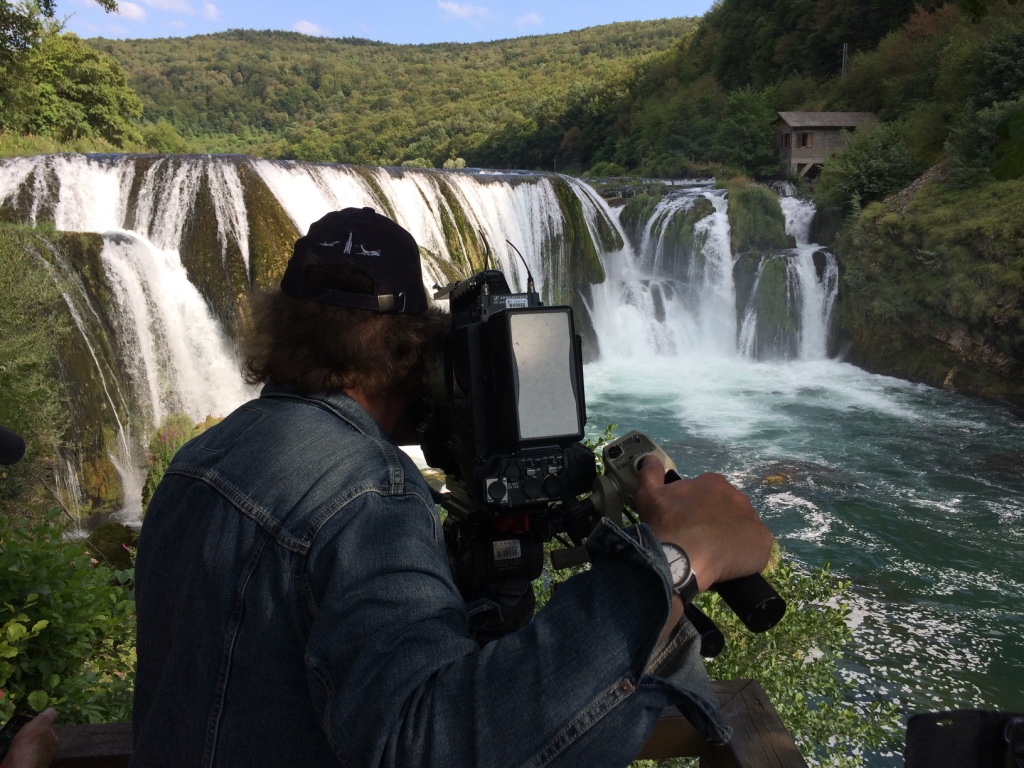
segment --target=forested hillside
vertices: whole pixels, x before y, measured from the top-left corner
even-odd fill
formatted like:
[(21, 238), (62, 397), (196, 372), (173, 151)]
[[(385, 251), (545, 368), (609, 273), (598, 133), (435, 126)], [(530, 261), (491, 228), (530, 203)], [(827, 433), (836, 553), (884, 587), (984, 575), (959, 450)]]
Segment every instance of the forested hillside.
[[(517, 125), (525, 136), (531, 134), (530, 114), (548, 104), (575, 104), (630, 77), (637, 65), (671, 48), (694, 29), (697, 19), (673, 19), (657, 21), (620, 23), (561, 34), (473, 44), (393, 45), (352, 38), (326, 39), (285, 32), (234, 31), (202, 37), (128, 41), (90, 40), (91, 45), (115, 58), (128, 73), (130, 83), (143, 100), (146, 121), (169, 123), (192, 150), (249, 153), (275, 157), (338, 162), (396, 165), (409, 160), (436, 167), (455, 157), (476, 158), (502, 125)], [(550, 168), (556, 161), (557, 145), (539, 166)]]

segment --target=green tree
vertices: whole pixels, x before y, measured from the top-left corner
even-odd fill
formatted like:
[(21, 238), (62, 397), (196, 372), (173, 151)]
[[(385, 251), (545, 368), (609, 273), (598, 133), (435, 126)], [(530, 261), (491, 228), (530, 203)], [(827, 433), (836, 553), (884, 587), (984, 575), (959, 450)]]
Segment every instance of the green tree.
[(189, 144), (177, 131), (171, 123), (165, 119), (160, 119), (153, 125), (144, 127), (141, 131), (141, 139), (146, 147), (156, 152), (170, 154), (178, 154), (187, 153), (190, 149)]
[(880, 200), (906, 186), (922, 169), (915, 167), (899, 124), (878, 123), (858, 128), (843, 149), (832, 155), (824, 165), (815, 190), (816, 199), (825, 204), (848, 212), (874, 201)]
[(827, 568), (807, 574), (780, 557), (770, 572), (770, 581), (787, 603), (787, 611), (782, 621), (767, 633), (749, 633), (716, 593), (707, 593), (698, 599), (700, 605), (726, 636), (726, 646), (721, 655), (707, 662), (709, 674), (716, 679), (752, 678), (758, 680), (806, 757), (813, 756), (820, 766), (860, 766), (863, 750), (893, 747), (901, 730), (897, 706), (880, 700), (856, 708), (849, 702), (850, 686), (841, 676), (839, 663), (852, 634), (846, 623), (851, 584), (834, 578)]
[(85, 137), (100, 137), (119, 145), (140, 139), (134, 123), (142, 115), (142, 102), (128, 84), (126, 75), (114, 59), (91, 48), (72, 33), (62, 34), (47, 34), (42, 41), (30, 54), (30, 64), (35, 82), (32, 110), (24, 126), (28, 131), (50, 135), (64, 141)]
[(729, 93), (724, 113), (718, 127), (715, 145), (715, 160), (755, 176), (772, 175), (779, 171), (779, 160), (775, 145), (775, 123), (777, 115), (770, 105), (771, 92), (765, 91), (756, 92), (747, 87)]

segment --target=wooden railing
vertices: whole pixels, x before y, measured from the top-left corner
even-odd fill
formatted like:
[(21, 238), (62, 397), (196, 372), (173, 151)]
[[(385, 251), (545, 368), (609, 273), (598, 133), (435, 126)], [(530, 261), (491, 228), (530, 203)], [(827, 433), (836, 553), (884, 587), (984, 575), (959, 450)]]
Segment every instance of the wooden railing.
[[(675, 709), (665, 710), (638, 759), (660, 759), (674, 757), (699, 757), (700, 768), (806, 768), (806, 763), (761, 686), (755, 680), (733, 680), (712, 683), (721, 703), (721, 713), (727, 725), (733, 728), (733, 736), (728, 744), (709, 744)], [(131, 723), (109, 723), (111, 724), (59, 726), (56, 729), (61, 746), (52, 768), (123, 768), (128, 765), (132, 747)]]

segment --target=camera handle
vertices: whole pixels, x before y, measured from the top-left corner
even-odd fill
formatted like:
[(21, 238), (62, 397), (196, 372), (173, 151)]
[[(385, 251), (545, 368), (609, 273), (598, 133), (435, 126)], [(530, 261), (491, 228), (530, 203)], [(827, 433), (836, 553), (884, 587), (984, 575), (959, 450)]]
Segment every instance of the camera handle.
[[(757, 633), (764, 632), (775, 626), (785, 614), (786, 603), (771, 585), (759, 573), (711, 585), (711, 589), (717, 592), (750, 631)], [(666, 472), (666, 484), (681, 479), (679, 474), (673, 469)]]
[[(643, 433), (634, 430), (604, 446), (602, 451), (605, 473), (597, 479), (590, 501), (604, 516), (614, 519), (621, 514), (625, 504), (633, 505), (639, 485), (638, 467), (645, 456), (655, 454), (666, 468), (666, 484), (680, 479), (673, 460), (655, 443)], [(786, 603), (759, 573), (716, 584), (712, 586), (751, 632), (763, 632), (775, 626), (785, 614)]]

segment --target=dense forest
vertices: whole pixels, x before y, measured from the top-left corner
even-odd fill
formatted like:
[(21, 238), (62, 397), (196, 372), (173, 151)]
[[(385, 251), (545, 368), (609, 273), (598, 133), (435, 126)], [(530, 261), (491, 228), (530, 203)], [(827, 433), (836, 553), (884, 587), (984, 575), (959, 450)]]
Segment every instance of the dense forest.
[[(395, 165), (407, 162), (435, 167), (460, 156), (475, 161), (502, 126), (517, 125), (524, 135), (532, 133), (531, 115), (539, 105), (577, 103), (616, 82), (624, 81), (644, 62), (670, 49), (695, 28), (696, 18), (620, 23), (562, 34), (473, 44), (393, 45), (352, 38), (332, 40), (285, 32), (234, 31), (195, 38), (122, 41), (94, 40), (89, 43), (119, 61), (142, 100), (146, 121), (171, 125), (191, 149), (321, 161)], [(549, 169), (556, 163), (557, 146), (542, 165)]]

